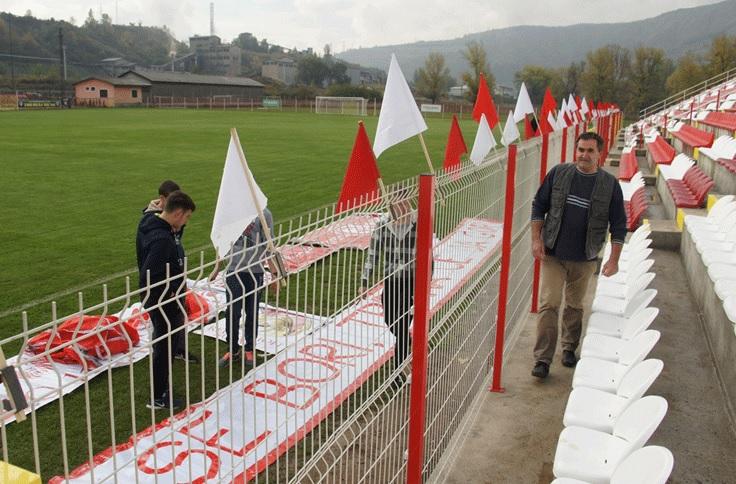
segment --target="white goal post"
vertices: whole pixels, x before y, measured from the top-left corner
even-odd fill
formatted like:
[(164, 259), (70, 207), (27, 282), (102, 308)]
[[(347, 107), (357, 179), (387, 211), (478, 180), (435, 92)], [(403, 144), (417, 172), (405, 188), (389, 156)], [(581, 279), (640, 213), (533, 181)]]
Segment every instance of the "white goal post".
[(360, 97), (345, 97), (323, 96), (317, 96), (315, 102), (315, 112), (318, 114), (339, 114), (360, 115), (364, 116), (367, 115), (367, 99)]

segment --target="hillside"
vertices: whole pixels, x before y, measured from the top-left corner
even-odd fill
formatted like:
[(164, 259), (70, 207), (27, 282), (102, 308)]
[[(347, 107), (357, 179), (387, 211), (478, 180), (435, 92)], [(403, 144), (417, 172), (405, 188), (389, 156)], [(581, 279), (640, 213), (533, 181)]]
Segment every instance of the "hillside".
[(486, 31), (448, 40), (354, 49), (336, 55), (341, 59), (367, 66), (387, 69), (391, 53), (395, 53), (407, 77), (412, 76), (415, 70), (422, 66), (429, 52), (442, 52), (453, 76), (458, 77), (468, 67), (462, 53), (469, 41), (478, 41), (484, 45), (488, 54), (491, 69), (499, 83), (511, 85), (516, 72), (529, 63), (549, 67), (561, 67), (583, 59), (588, 51), (609, 44), (618, 44), (630, 48), (643, 45), (664, 49), (668, 56), (674, 59), (689, 51), (700, 52), (710, 44), (711, 38), (719, 34), (736, 34), (736, 0), (728, 0), (716, 4), (677, 10), (644, 20), (625, 23), (595, 24), (581, 24), (562, 27), (520, 26)]

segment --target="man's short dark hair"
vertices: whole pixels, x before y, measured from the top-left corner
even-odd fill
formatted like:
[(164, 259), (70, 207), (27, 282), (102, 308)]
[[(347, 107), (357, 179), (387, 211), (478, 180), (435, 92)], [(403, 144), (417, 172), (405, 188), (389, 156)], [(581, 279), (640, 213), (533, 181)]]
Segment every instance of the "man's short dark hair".
[(595, 140), (597, 144), (598, 151), (601, 152), (603, 151), (604, 141), (602, 137), (594, 132), (590, 131), (588, 132), (584, 132), (580, 134), (576, 140), (576, 147), (580, 140), (584, 140), (588, 141), (591, 140)]
[(171, 180), (164, 180), (160, 185), (158, 189), (158, 194), (161, 196), (168, 197), (172, 192), (180, 190), (179, 185), (175, 182)]
[(185, 193), (179, 190), (171, 192), (167, 199), (164, 210), (166, 213), (171, 213), (179, 209), (182, 209), (186, 211), (195, 211), (196, 206), (191, 197)]

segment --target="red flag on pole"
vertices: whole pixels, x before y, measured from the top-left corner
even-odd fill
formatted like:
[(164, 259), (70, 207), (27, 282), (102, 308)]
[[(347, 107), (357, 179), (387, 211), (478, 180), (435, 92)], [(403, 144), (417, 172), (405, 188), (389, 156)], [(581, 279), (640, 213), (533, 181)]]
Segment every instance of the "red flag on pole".
[(557, 108), (557, 103), (553, 96), (549, 87), (547, 87), (545, 92), (541, 109), (541, 113), (539, 121), (540, 125), (540, 129), (543, 134), (551, 133), (555, 127), (550, 125), (548, 120), (549, 116), (549, 112), (554, 114), (554, 112)]
[(446, 172), (454, 171), (459, 168), (461, 163), (460, 159), (462, 154), (466, 154), (468, 151), (464, 138), (458, 123), (456, 115), (453, 115), (451, 127), (448, 138), (443, 166)]
[(530, 119), (530, 116), (526, 115), (524, 119), (525, 125), (524, 124), (525, 134), (525, 140), (531, 139), (533, 137), (540, 135), (539, 128), (538, 126), (534, 126), (536, 123), (534, 119)]
[(378, 192), (378, 181), (380, 174), (377, 166), (376, 159), (366, 132), (363, 123), (359, 122), (358, 130), (349, 162), (336, 207), (335, 213), (339, 213), (356, 206), (360, 203), (374, 201), (381, 197)]
[(478, 90), (476, 99), (472, 115), (475, 122), (480, 122), (481, 114), (485, 114), (487, 123), (492, 130), (499, 122), (497, 111), (484, 76), (480, 74)]

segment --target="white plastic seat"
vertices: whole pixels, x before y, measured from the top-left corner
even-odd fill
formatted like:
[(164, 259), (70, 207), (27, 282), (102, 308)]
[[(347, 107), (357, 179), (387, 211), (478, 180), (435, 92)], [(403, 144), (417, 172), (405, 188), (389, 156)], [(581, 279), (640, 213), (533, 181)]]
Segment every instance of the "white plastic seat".
[[(637, 345), (627, 347), (621, 354), (617, 362), (590, 357), (582, 357), (578, 362), (573, 377), (572, 388), (585, 387), (594, 388), (611, 393), (615, 393), (625, 376), (635, 365), (644, 360), (654, 345), (648, 346), (652, 339), (648, 337)], [(659, 333), (656, 338), (658, 341)]]
[(703, 261), (707, 267), (715, 263), (736, 264), (736, 252), (731, 251), (710, 250), (702, 252), (702, 257)]
[(708, 267), (708, 273), (710, 278), (714, 283), (721, 279), (732, 280), (736, 280), (736, 264), (714, 263)]
[(722, 230), (692, 231), (691, 236), (696, 246), (696, 250), (702, 253), (702, 251), (714, 246), (718, 242), (736, 242), (736, 216), (731, 220), (722, 222)]
[(619, 266), (619, 271), (612, 276), (608, 277), (605, 276), (601, 273), (598, 278), (598, 282), (604, 281), (617, 284), (626, 284), (633, 273), (644, 274), (651, 268), (654, 263), (654, 259), (645, 259), (642, 261), (627, 261), (627, 264), (623, 264)]
[[(610, 484), (665, 484), (671, 474), (674, 464), (673, 454), (667, 448), (659, 446), (646, 446), (633, 452), (621, 462), (611, 477)], [(551, 484), (590, 484), (590, 482), (569, 478), (556, 478)]]
[(607, 313), (627, 318), (634, 314), (639, 310), (647, 306), (653, 300), (657, 293), (657, 289), (644, 289), (646, 290), (635, 292), (632, 291), (626, 299), (615, 298), (606, 296), (598, 296), (594, 298), (592, 305), (592, 312), (598, 312)]
[(736, 154), (736, 150), (732, 142), (734, 138), (725, 135), (719, 137), (715, 140), (710, 148), (704, 147), (700, 148), (699, 151), (713, 160), (716, 160), (722, 158), (732, 159)]
[(581, 358), (596, 358), (611, 361), (621, 364), (628, 365), (630, 360), (630, 355), (635, 355), (641, 353), (648, 354), (658, 341), (661, 335), (660, 331), (654, 330), (646, 330), (629, 340), (598, 334), (589, 334), (584, 338), (581, 350)]
[[(736, 325), (736, 296), (730, 296), (724, 300), (723, 305), (724, 311), (729, 320)], [(735, 329), (736, 332), (736, 326)]]
[(659, 313), (659, 309), (654, 307), (646, 307), (628, 318), (626, 318), (605, 313), (594, 313), (588, 318), (586, 335), (599, 334), (620, 338), (624, 340), (631, 340), (650, 326)]
[(602, 296), (626, 299), (631, 291), (640, 291), (648, 287), (655, 278), (655, 274), (651, 272), (636, 276), (636, 272), (632, 272), (634, 276), (628, 278), (626, 283), (618, 283), (606, 281), (605, 279), (599, 279), (596, 291), (596, 296)]
[(721, 279), (715, 282), (714, 289), (718, 297), (723, 301), (724, 301), (730, 297), (736, 295), (736, 280), (730, 279)]
[[(620, 261), (628, 260), (629, 258), (633, 258), (632, 256), (640, 254), (646, 251), (652, 242), (650, 238), (644, 238), (633, 243), (627, 243), (623, 246), (620, 258)], [(606, 260), (610, 254), (611, 250), (611, 244), (609, 243), (605, 246), (603, 258)], [(647, 257), (651, 252), (651, 248), (650, 251)]]
[(664, 165), (658, 166), (658, 169), (663, 178), (666, 180), (672, 179), (681, 180), (690, 167), (691, 167), (696, 163), (685, 154), (681, 153), (675, 157), (670, 165)]
[(736, 241), (723, 241), (705, 240), (696, 245), (696, 249), (702, 254), (705, 254), (707, 252), (728, 252), (732, 253), (736, 252)]
[(669, 449), (659, 446), (647, 446), (635, 451), (626, 458), (621, 463), (614, 472), (611, 478), (610, 484), (664, 484), (668, 481), (674, 465), (674, 458), (672, 453)]
[(636, 401), (623, 412), (617, 421), (612, 435), (602, 432), (581, 427), (567, 427), (561, 433), (558, 441), (553, 468), (554, 477), (565, 477), (578, 479), (592, 483), (609, 483), (616, 468), (628, 455), (642, 447), (656, 430), (667, 412), (667, 400), (658, 396), (647, 396)]
[(631, 404), (642, 397), (661, 373), (664, 366), (662, 360), (650, 359), (641, 362), (634, 366), (624, 377), (615, 394), (587, 387), (576, 388), (571, 391), (565, 411), (563, 421), (564, 426), (576, 426), (588, 428), (608, 433), (612, 433), (616, 421), (622, 412)]
[(684, 221), (686, 225), (691, 224), (695, 224), (703, 222), (711, 223), (714, 217), (718, 217), (721, 212), (725, 210), (727, 206), (733, 203), (735, 198), (733, 195), (726, 195), (718, 199), (710, 209), (707, 216), (691, 215), (685, 215)]

